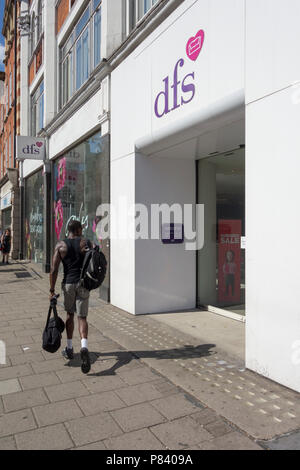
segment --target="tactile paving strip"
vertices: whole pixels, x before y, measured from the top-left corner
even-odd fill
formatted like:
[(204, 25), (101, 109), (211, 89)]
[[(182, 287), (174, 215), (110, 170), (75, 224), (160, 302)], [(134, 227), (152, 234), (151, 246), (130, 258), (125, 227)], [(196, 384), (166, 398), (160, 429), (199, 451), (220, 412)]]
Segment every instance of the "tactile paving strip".
[(103, 332), (123, 346), (128, 347), (140, 358), (178, 385), (194, 395), (198, 399), (255, 438), (264, 439), (270, 439), (281, 434), (300, 428), (300, 395), (250, 371), (245, 369), (244, 364), (238, 361), (233, 361), (226, 356), (213, 345), (198, 345), (199, 341), (179, 331), (161, 324), (154, 317), (146, 316), (135, 317), (112, 306), (101, 304), (101, 313), (99, 308), (93, 308), (94, 312), (92, 322)]

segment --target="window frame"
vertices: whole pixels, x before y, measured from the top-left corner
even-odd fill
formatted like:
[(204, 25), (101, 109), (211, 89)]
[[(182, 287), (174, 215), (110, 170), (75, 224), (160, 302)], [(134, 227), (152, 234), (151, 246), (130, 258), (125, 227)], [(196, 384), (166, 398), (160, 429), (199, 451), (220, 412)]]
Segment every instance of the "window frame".
[[(41, 130), (44, 126), (44, 100), (45, 94), (44, 81), (44, 77), (39, 83), (30, 97), (31, 110), (30, 115), (30, 134), (34, 137), (38, 135)], [(37, 124), (38, 120), (39, 118), (39, 128), (37, 128)]]
[[(102, 57), (101, 53), (102, 7), (102, 0), (90, 0), (83, 12), (72, 28), (71, 32), (61, 46), (59, 46), (59, 104), (59, 109), (61, 109), (67, 104), (74, 94), (78, 92), (83, 85), (87, 82), (92, 72), (101, 62)], [(79, 85), (77, 82), (77, 63), (78, 59), (77, 54), (77, 45), (81, 40), (81, 48), (83, 48), (83, 38), (88, 29), (88, 37), (87, 44), (88, 50), (87, 59), (88, 57), (87, 77), (85, 76), (84, 69), (84, 60), (82, 62), (81, 67), (81, 75)], [(100, 33), (99, 56), (99, 62), (95, 64), (95, 18), (98, 13), (100, 14)], [(67, 84), (64, 77), (64, 65), (67, 60), (71, 61), (71, 69), (70, 67), (71, 79), (70, 76)], [(88, 19), (82, 24), (78, 33), (76, 30), (87, 13), (88, 10)], [(81, 59), (84, 59), (83, 49), (81, 51)]]
[[(126, 33), (128, 36), (151, 9), (152, 9), (159, 0), (126, 0), (126, 29), (127, 29)], [(146, 2), (150, 2), (149, 8), (146, 6)]]
[(38, 43), (43, 33), (43, 0), (39, 0), (38, 2), (37, 13), (37, 20), (36, 24), (37, 34), (37, 43)]

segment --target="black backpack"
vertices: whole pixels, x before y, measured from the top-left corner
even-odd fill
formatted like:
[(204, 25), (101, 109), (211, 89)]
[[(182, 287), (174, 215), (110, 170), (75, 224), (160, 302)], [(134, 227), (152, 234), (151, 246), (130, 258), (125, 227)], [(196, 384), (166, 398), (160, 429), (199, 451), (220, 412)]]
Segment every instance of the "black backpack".
[[(43, 333), (43, 344), (42, 346), (44, 350), (50, 353), (54, 353), (60, 348), (61, 344), (61, 337), (65, 327), (64, 321), (58, 316), (56, 307), (58, 295), (51, 299), (48, 314), (46, 326)], [(50, 318), (53, 309), (54, 317)]]
[(87, 245), (85, 256), (82, 267), (81, 271), (81, 275), (79, 285), (85, 288), (90, 291), (96, 289), (101, 286), (105, 278), (106, 273), (107, 269), (107, 262), (105, 256), (98, 246), (91, 248)]

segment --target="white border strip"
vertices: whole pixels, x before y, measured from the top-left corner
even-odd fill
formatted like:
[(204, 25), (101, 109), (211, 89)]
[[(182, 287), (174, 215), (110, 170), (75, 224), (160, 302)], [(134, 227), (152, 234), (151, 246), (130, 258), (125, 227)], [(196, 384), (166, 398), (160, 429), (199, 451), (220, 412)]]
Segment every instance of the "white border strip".
[(204, 306), (206, 307), (209, 312), (222, 316), (238, 321), (244, 323), (246, 322), (246, 317), (242, 315), (213, 306), (209, 305)]

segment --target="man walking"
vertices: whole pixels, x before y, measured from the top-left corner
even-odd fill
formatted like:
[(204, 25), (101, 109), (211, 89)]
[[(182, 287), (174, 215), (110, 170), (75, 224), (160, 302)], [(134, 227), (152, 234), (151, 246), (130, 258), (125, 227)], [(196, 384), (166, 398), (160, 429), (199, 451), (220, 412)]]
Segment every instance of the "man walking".
[(64, 294), (64, 306), (67, 313), (66, 325), (67, 339), (67, 345), (62, 352), (63, 356), (69, 359), (74, 359), (72, 342), (74, 327), (74, 314), (77, 312), (79, 332), (81, 339), (81, 351), (80, 351), (82, 362), (81, 368), (82, 372), (86, 374), (90, 371), (90, 359), (88, 349), (88, 325), (87, 321), (89, 298), (90, 292), (83, 287), (78, 285), (87, 245), (91, 248), (91, 241), (82, 238), (82, 226), (80, 222), (76, 220), (72, 220), (68, 225), (68, 238), (58, 243), (55, 248), (50, 275), (50, 300), (55, 294), (55, 287), (60, 263), (62, 260), (64, 271), (64, 276), (62, 285), (62, 289)]

